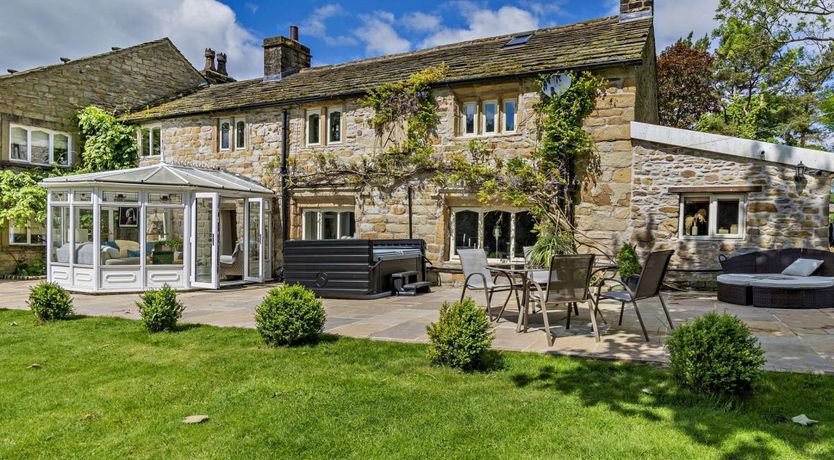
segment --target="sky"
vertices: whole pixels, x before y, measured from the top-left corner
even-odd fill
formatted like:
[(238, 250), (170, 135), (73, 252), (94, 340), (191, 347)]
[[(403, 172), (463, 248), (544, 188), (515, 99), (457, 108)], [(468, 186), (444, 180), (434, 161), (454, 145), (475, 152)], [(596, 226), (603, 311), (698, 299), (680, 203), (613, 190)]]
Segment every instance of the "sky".
[[(289, 25), (299, 25), (301, 42), (310, 47), (314, 66), (332, 64), (381, 55), (411, 51), (442, 44), (576, 22), (616, 14), (619, 0), (522, 0), (518, 1), (416, 0), (405, 2), (374, 0), (359, 1), (275, 0), (2, 0), (3, 13), (0, 17), (0, 74), (9, 69), (20, 70), (59, 62), (59, 57), (76, 58), (107, 51), (113, 46), (125, 47), (167, 36), (199, 70), (203, 67), (205, 47), (227, 53), (229, 74), (238, 79), (262, 77), (262, 41), (266, 36), (288, 35)], [(719, 0), (656, 0), (655, 22), (658, 51), (692, 31), (699, 37), (712, 29), (714, 10)]]

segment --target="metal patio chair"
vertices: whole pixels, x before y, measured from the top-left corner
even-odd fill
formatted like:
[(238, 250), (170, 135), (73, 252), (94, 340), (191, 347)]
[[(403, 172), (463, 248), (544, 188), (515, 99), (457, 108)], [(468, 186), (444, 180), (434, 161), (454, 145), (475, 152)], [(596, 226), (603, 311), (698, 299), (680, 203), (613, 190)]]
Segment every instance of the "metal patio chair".
[(554, 256), (551, 260), (548, 278), (543, 291), (540, 283), (535, 282), (531, 283), (531, 288), (530, 300), (541, 307), (548, 342), (548, 346), (553, 345), (553, 337), (551, 333), (548, 316), (548, 307), (556, 306), (562, 304), (567, 305), (567, 312), (566, 329), (570, 328), (571, 314), (577, 303), (588, 303), (595, 339), (600, 342), (600, 336), (596, 316), (599, 312), (592, 294), (590, 285), (595, 257), (592, 253), (585, 255), (568, 255)]
[[(491, 321), (498, 321), (503, 313), (513, 294), (518, 304), (520, 313), (522, 307), (515, 284), (510, 276), (506, 272), (489, 270), (486, 252), (481, 249), (458, 249), (458, 253), (465, 278), (461, 297), (463, 301), (467, 290), (483, 291), (486, 299), (486, 309)], [(493, 320), (492, 309), (492, 297), (497, 292), (508, 292), (507, 298), (503, 304), (497, 316)], [(507, 283), (497, 281), (502, 274), (507, 279)]]
[[(637, 301), (655, 297), (659, 298), (670, 328), (675, 329), (667, 307), (660, 291), (668, 269), (669, 262), (675, 250), (664, 250), (650, 253), (643, 267), (637, 284), (633, 292), (622, 280), (610, 278), (602, 280), (598, 286), (596, 298), (597, 305), (601, 299), (607, 299), (619, 301), (621, 305), (618, 325), (622, 325), (623, 314), (626, 303), (631, 303), (634, 307), (639, 322), (645, 339), (648, 343), (649, 338), (637, 304)], [(606, 292), (601, 292), (602, 288), (606, 282), (612, 282), (622, 286), (623, 290), (613, 290)]]

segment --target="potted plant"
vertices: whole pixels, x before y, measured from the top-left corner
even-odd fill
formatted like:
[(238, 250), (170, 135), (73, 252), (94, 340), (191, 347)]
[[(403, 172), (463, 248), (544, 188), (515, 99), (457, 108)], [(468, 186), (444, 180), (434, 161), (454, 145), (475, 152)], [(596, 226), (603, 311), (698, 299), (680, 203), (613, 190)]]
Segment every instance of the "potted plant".
[(619, 267), (619, 272), (622, 280), (632, 291), (636, 289), (637, 283), (639, 279), (639, 275), (641, 268), (635, 248), (635, 246), (627, 242), (618, 252), (616, 256), (616, 261)]
[(182, 251), (183, 245), (182, 239), (174, 236), (173, 238), (157, 241), (154, 247), (153, 256), (153, 263), (162, 265), (174, 263), (175, 255), (175, 251)]

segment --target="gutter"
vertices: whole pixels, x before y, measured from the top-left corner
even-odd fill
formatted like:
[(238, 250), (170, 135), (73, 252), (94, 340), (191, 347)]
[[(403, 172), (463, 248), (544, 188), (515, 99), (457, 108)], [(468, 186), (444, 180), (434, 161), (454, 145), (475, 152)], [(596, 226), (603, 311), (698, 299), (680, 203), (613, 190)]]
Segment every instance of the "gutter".
[[(132, 119), (126, 122), (132, 124), (156, 120), (179, 118), (197, 115), (228, 112), (237, 112), (246, 110), (279, 106), (298, 105), (314, 102), (344, 98), (358, 97), (366, 95), (368, 91), (364, 90), (328, 96), (310, 96), (292, 99), (287, 99), (279, 101), (263, 102), (241, 105), (225, 109), (207, 110), (197, 110), (169, 115)], [(490, 82), (514, 79), (539, 75), (549, 73), (579, 70), (595, 70), (614, 67), (634, 65), (638, 65), (643, 62), (643, 58), (631, 58), (633, 59), (608, 61), (591, 65), (579, 65), (519, 72), (489, 77), (475, 77), (438, 83), (436, 86), (449, 87), (464, 84), (468, 84), (491, 81)]]

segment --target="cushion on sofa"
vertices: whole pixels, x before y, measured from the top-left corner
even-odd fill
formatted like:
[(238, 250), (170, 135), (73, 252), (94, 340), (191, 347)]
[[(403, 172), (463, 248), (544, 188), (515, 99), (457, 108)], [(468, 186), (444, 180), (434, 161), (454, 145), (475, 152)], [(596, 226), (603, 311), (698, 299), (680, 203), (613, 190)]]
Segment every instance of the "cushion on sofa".
[(757, 275), (755, 274), (724, 274), (717, 276), (717, 281), (723, 284), (741, 286), (749, 286), (751, 282), (755, 280)]
[(799, 258), (782, 271), (782, 274), (787, 275), (802, 276), (806, 277), (810, 276), (823, 264), (823, 260)]
[(791, 279), (763, 278), (752, 281), (750, 285), (755, 288), (767, 288), (790, 289), (818, 289), (834, 287), (834, 277), (829, 277), (809, 276), (807, 277), (795, 277)]

